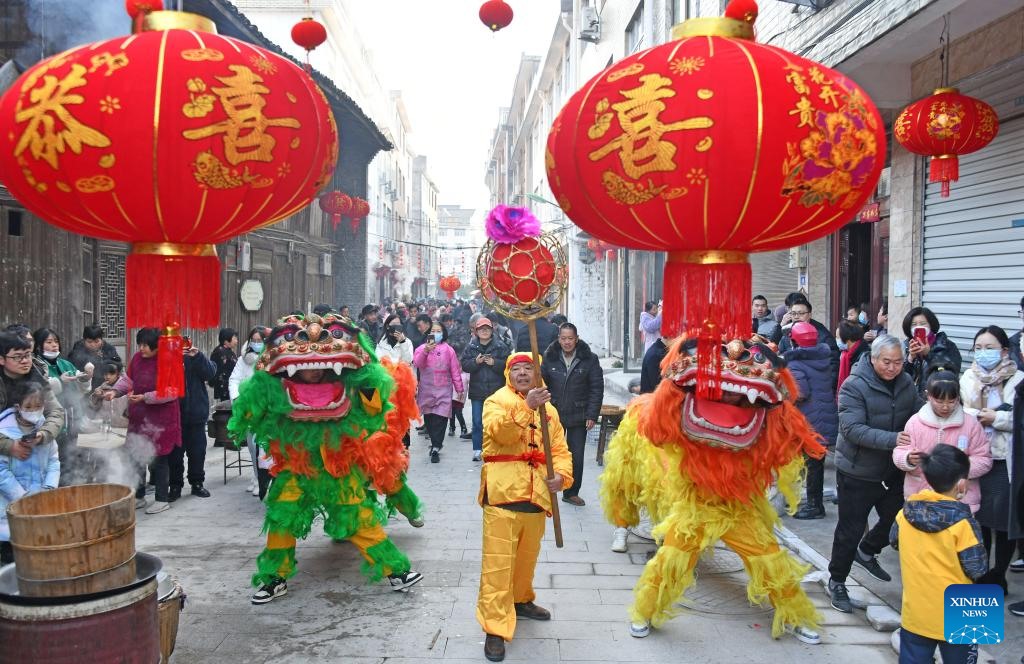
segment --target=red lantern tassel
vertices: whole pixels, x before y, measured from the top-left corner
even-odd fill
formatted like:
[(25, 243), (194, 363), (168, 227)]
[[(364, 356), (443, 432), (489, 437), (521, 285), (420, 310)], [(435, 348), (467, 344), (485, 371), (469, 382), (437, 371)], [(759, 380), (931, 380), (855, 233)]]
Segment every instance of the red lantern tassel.
[(157, 367), (157, 393), (160, 398), (173, 397), (180, 397), (184, 395), (183, 339), (180, 334), (180, 329), (176, 323), (170, 323), (163, 329), (158, 342)]
[(665, 268), (663, 286), (662, 336), (669, 338), (685, 333), (698, 338), (698, 394), (699, 398), (716, 399), (721, 397), (720, 376), (721, 341), (750, 337), (751, 270), (747, 252), (708, 250), (687, 252), (670, 252)]
[(151, 326), (172, 318), (189, 328), (209, 328), (219, 326), (220, 302), (220, 265), (213, 245), (192, 245), (167, 243), (151, 244), (133, 244), (126, 264), (126, 325), (131, 328)]
[(948, 197), (950, 193), (950, 183), (958, 180), (959, 174), (958, 159), (957, 155), (951, 154), (933, 156), (930, 161), (929, 182), (941, 182), (941, 197)]

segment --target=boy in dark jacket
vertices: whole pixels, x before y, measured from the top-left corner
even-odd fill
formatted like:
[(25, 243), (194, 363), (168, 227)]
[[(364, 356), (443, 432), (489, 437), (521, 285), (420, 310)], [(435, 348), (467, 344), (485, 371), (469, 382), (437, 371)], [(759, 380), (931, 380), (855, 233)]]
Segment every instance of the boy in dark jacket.
[(204, 469), (206, 450), (208, 442), (205, 427), (210, 414), (209, 397), (207, 390), (207, 382), (214, 378), (217, 372), (217, 366), (206, 357), (197, 348), (193, 347), (185, 351), (184, 360), (185, 395), (180, 401), (181, 417), (182, 445), (176, 447), (171, 451), (169, 459), (169, 502), (173, 502), (180, 497), (185, 480), (184, 455), (188, 455), (188, 469), (187, 478), (191, 488), (191, 494), (198, 497), (210, 497), (210, 492), (204, 487), (205, 475)]
[(563, 323), (558, 331), (557, 342), (550, 345), (544, 354), (541, 366), (542, 376), (551, 394), (551, 403), (557, 410), (573, 460), (573, 484), (563, 494), (562, 501), (582, 507), (586, 503), (578, 494), (582, 479), (587, 432), (592, 428), (598, 419), (602, 403), (604, 386), (603, 372), (598, 359), (586, 343), (579, 340), (577, 329), (572, 323)]
[(977, 643), (946, 643), (947, 632), (955, 631), (958, 625), (944, 624), (943, 610), (945, 589), (952, 584), (971, 584), (988, 570), (988, 555), (981, 541), (980, 527), (972, 516), (970, 507), (959, 500), (965, 493), (970, 464), (968, 455), (952, 445), (937, 445), (929, 455), (919, 454), (923, 473), (930, 487), (909, 497), (903, 509), (898, 513), (890, 533), (890, 543), (900, 554), (903, 587), (899, 661), (903, 664), (932, 664), (936, 645), (945, 664), (964, 664), (977, 661)]
[[(795, 346), (782, 354), (797, 384), (798, 389), (797, 406), (817, 433), (824, 439), (823, 444), (829, 448), (834, 448), (838, 429), (837, 405), (833, 393), (831, 362), (832, 352), (826, 344), (818, 342), (818, 331), (808, 322), (796, 322), (789, 334)], [(823, 502), (824, 459), (815, 459), (805, 455), (805, 463), (807, 468), (806, 501), (793, 517), (802, 520), (823, 518), (825, 514)]]
[(506, 361), (510, 353), (510, 349), (494, 336), (493, 323), (485, 317), (477, 320), (474, 329), (474, 336), (461, 353), (460, 362), (463, 371), (470, 375), (468, 394), (472, 408), (472, 427), (473, 461), (481, 461), (483, 426), (482, 417), (484, 401), (507, 383), (504, 373)]

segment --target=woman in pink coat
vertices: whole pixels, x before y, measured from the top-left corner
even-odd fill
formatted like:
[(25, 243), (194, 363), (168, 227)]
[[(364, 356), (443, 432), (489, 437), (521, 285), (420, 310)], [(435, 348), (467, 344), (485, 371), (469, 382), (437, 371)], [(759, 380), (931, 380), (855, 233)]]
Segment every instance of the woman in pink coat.
[(959, 382), (953, 373), (946, 371), (937, 371), (929, 377), (926, 388), (927, 402), (907, 423), (904, 430), (911, 437), (910, 445), (898, 445), (893, 452), (893, 459), (896, 466), (905, 472), (904, 493), (906, 498), (925, 489), (931, 489), (920, 468), (921, 454), (929, 454), (939, 443), (955, 446), (968, 455), (970, 462), (967, 489), (961, 501), (969, 506), (973, 514), (977, 512), (981, 503), (981, 494), (977, 479), (987, 473), (992, 465), (989, 443), (981, 425), (973, 415), (965, 413), (960, 401)]
[(451, 416), (453, 391), (457, 394), (458, 400), (463, 402), (465, 397), (460, 364), (456, 351), (447, 343), (448, 331), (442, 324), (434, 322), (425, 343), (416, 348), (413, 363), (419, 372), (419, 380), (417, 392), (417, 402), (424, 419), (431, 442), (430, 459), (433, 464), (439, 462), (439, 453), (442, 448), (448, 421)]

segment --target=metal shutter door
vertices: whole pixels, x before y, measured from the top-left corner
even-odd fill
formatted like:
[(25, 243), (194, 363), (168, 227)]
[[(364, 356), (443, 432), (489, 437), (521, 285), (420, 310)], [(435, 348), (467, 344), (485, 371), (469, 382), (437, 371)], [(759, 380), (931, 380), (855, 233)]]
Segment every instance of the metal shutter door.
[(789, 249), (784, 250), (751, 254), (749, 258), (752, 270), (752, 295), (764, 295), (767, 299), (771, 311), (783, 303), (786, 296), (797, 289), (797, 270), (789, 268)]
[(978, 328), (993, 324), (1002, 326), (1010, 336), (1021, 327), (1017, 312), (1024, 289), (1024, 227), (1015, 227), (1015, 223), (1024, 224), (1024, 118), (1003, 123), (995, 140), (981, 151), (960, 158), (960, 176), (949, 198), (941, 198), (939, 184), (927, 185), (924, 212), (924, 260), (922, 290), (923, 304), (938, 316), (942, 328), (966, 356)]

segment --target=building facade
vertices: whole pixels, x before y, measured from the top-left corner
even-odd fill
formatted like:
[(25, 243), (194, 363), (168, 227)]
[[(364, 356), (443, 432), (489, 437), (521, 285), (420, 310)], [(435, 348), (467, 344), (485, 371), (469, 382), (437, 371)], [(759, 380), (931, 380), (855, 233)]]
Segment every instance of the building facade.
[[(439, 270), (438, 277), (457, 275), (462, 285), (456, 297), (466, 297), (475, 287), (475, 269), (481, 243), (475, 228), (478, 224), (472, 224), (476, 210), (455, 205), (440, 205), (439, 210), (438, 235), (437, 240), (439, 248)], [(438, 289), (431, 295), (440, 299), (448, 299), (448, 294)]]
[[(927, 161), (889, 141), (886, 167), (873, 200), (846, 227), (828, 237), (792, 250), (752, 254), (753, 289), (778, 306), (788, 291), (803, 290), (813, 304), (815, 318), (834, 328), (849, 306), (865, 304), (872, 319), (885, 301), (889, 308), (889, 329), (902, 337), (901, 320), (913, 306), (931, 307), (951, 337), (967, 352), (977, 328), (994, 323), (1012, 331), (1021, 327), (1017, 312), (1024, 289), (1024, 270), (1017, 259), (1024, 241), (1024, 10), (1018, 0), (992, 0), (982, 3), (965, 0), (818, 0), (761, 3), (756, 26), (759, 41), (785, 48), (849, 75), (871, 95), (889, 128), (901, 109), (942, 85), (939, 40), (947, 20), (951, 37), (948, 84), (991, 104), (1000, 116), (1001, 130), (993, 144), (961, 159), (961, 176), (948, 199), (938, 196), (939, 186), (927, 183)], [(495, 136), (487, 181), (495, 200), (505, 200), (526, 189), (542, 198), (551, 199), (537, 155), (555, 114), (582, 83), (620, 58), (670, 39), (671, 26), (687, 18), (722, 15), (723, 0), (565, 0), (548, 52), (525, 85), (518, 79)], [(568, 237), (571, 281), (568, 313), (592, 346), (622, 357), (627, 368), (638, 366), (640, 345), (635, 327), (643, 302), (660, 299), (663, 254), (617, 250), (611, 260), (595, 260), (584, 233), (574, 228)]]

